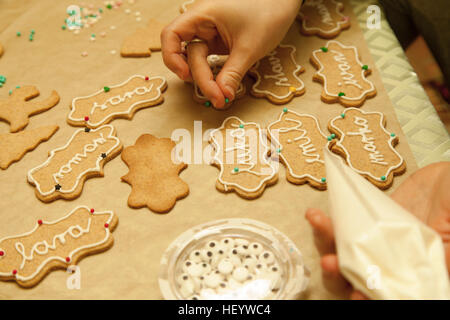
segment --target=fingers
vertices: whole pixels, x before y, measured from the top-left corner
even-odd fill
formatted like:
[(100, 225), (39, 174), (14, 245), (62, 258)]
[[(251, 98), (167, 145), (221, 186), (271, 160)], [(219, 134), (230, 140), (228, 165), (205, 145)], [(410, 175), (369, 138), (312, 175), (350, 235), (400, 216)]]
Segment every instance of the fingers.
[(194, 81), (197, 85), (204, 96), (207, 97), (216, 108), (223, 108), (225, 104), (225, 98), (223, 95), (221, 90), (214, 79), (214, 77), (210, 67), (207, 61), (208, 51), (209, 51), (208, 46), (204, 43), (199, 42), (189, 44), (187, 48), (188, 62), (192, 77)]
[(337, 256), (336, 254), (327, 254), (322, 257), (320, 263), (325, 275), (330, 277), (337, 278), (341, 277), (338, 261)]
[(306, 218), (314, 229), (319, 235), (326, 244), (330, 245), (334, 245), (334, 234), (332, 222), (330, 218), (326, 216), (324, 212), (319, 209), (309, 208), (306, 212), (305, 216)]
[(236, 92), (244, 76), (248, 70), (256, 61), (249, 55), (248, 50), (238, 47), (233, 48), (224, 66), (216, 78), (216, 82), (225, 96), (227, 98), (231, 101), (234, 100)]

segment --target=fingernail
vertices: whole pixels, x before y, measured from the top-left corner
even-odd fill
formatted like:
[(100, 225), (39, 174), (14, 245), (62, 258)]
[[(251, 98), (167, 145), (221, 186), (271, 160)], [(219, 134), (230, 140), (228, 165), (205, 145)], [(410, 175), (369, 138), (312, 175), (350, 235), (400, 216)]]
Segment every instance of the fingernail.
[(229, 96), (228, 98), (231, 100), (234, 100), (235, 95), (234, 90), (231, 86), (227, 85), (225, 87), (228, 92)]
[(216, 107), (217, 107), (217, 99), (213, 98), (210, 100), (213, 106)]

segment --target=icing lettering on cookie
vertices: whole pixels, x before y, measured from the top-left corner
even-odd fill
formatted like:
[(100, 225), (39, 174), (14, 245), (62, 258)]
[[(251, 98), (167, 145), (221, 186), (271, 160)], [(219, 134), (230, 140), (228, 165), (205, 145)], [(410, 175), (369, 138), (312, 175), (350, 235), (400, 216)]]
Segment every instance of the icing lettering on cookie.
[(323, 157), (323, 149), (327, 144), (328, 140), (321, 130), (317, 119), (311, 115), (305, 114), (299, 114), (291, 110), (282, 112), (278, 120), (272, 123), (268, 127), (269, 136), (272, 142), (278, 150), (277, 154), (288, 169), (287, 176), (288, 181), (297, 184), (308, 182), (312, 185), (322, 190), (326, 188), (325, 169)]
[(252, 96), (260, 97), (264, 97), (268, 99), (273, 103), (280, 104), (289, 102), (293, 97), (302, 95), (305, 91), (305, 87), (303, 81), (297, 76), (305, 70), (297, 63), (295, 57), (296, 47), (289, 45), (280, 45), (280, 46), (256, 63), (250, 70), (250, 74), (257, 80), (251, 89)]
[(112, 211), (97, 212), (85, 206), (78, 206), (67, 215), (55, 221), (49, 222), (40, 220), (31, 231), (21, 234), (0, 239), (0, 250), (2, 254), (0, 261), (0, 280), (16, 280), (20, 286), (29, 287), (36, 285), (47, 273), (56, 268), (66, 268), (70, 265), (76, 264), (80, 259), (87, 255), (108, 249), (113, 244), (112, 232), (117, 224), (117, 218)]
[(157, 105), (163, 102), (164, 99), (162, 93), (167, 87), (167, 83), (165, 78), (157, 76), (151, 77), (147, 77), (139, 75), (134, 75), (124, 82), (118, 85), (106, 87), (89, 96), (78, 97), (73, 99), (70, 113), (67, 120), (69, 124), (77, 126), (87, 126), (91, 128), (96, 128), (103, 124), (111, 122), (114, 118), (124, 118), (131, 119), (136, 111), (140, 109)]
[(338, 102), (347, 107), (358, 107), (362, 105), (366, 99), (376, 96), (376, 90), (373, 83), (365, 77), (371, 73), (371, 70), (359, 60), (358, 52), (355, 46), (346, 46), (336, 41), (329, 41), (326, 46), (312, 52), (311, 62), (318, 70), (314, 75), (313, 79), (323, 84), (322, 100), (328, 103)]
[(212, 131), (210, 135), (210, 142), (215, 150), (213, 158), (213, 164), (219, 167), (220, 171), (217, 183), (218, 189), (225, 192), (235, 191), (240, 195), (247, 198), (254, 198), (260, 196), (267, 186), (276, 182), (277, 178), (275, 166), (267, 160), (267, 154), (269, 149), (263, 136), (259, 125), (252, 122), (244, 122), (236, 117), (230, 117), (225, 119), (221, 127)]
[(370, 181), (382, 189), (388, 188), (393, 183), (393, 176), (403, 173), (406, 169), (406, 165), (404, 160), (394, 147), (398, 142), (398, 136), (385, 130), (385, 119), (383, 114), (379, 112), (367, 112), (354, 108), (347, 108), (341, 115), (332, 119), (329, 124), (329, 128), (330, 132), (335, 133), (337, 138), (330, 141), (329, 148), (334, 152), (342, 156), (350, 167), (357, 172), (366, 177)]
[(342, 14), (343, 8), (343, 3), (333, 0), (306, 0), (303, 5), (299, 13), (298, 18), (301, 22), (301, 32), (306, 35), (317, 35), (324, 38), (332, 38), (338, 35), (341, 31), (350, 27), (350, 19)]
[(113, 158), (121, 151), (122, 147), (120, 140), (116, 137), (114, 128), (110, 125), (105, 125), (93, 130), (80, 129), (76, 131), (65, 145), (59, 148), (50, 151), (48, 159), (42, 164), (32, 169), (28, 173), (28, 181), (36, 187), (36, 195), (43, 201), (54, 200), (59, 198), (72, 199), (78, 195), (77, 192), (81, 192), (85, 180), (92, 176), (103, 176), (102, 169), (107, 161)]

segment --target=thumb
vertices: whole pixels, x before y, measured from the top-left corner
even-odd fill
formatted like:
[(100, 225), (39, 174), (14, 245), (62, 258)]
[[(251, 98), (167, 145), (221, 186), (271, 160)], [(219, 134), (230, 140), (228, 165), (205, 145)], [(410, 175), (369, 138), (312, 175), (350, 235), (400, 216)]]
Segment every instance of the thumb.
[(234, 100), (236, 92), (244, 76), (248, 70), (256, 61), (249, 53), (248, 49), (236, 47), (231, 52), (226, 62), (220, 72), (216, 78), (216, 82), (226, 98)]

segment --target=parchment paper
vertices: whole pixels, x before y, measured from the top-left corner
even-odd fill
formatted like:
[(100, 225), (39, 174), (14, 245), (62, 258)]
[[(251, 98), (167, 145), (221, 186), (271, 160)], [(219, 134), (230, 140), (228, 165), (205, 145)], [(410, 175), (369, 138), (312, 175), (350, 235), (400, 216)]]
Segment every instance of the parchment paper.
[[(180, 0), (153, 1), (137, 1), (133, 6), (125, 2), (120, 10), (106, 10), (100, 21), (91, 28), (82, 30), (78, 35), (61, 30), (67, 6), (78, 2), (71, 0), (53, 0), (25, 1), (1, 0), (0, 5), (0, 42), (4, 45), (5, 53), (0, 60), (0, 74), (7, 76), (7, 83), (0, 91), (0, 98), (7, 98), (9, 90), (18, 85), (32, 84), (37, 86), (45, 98), (54, 88), (61, 96), (61, 102), (48, 112), (32, 117), (28, 129), (45, 125), (58, 124), (60, 129), (55, 136), (6, 170), (0, 172), (0, 238), (29, 231), (39, 219), (51, 221), (61, 217), (79, 205), (87, 205), (98, 210), (114, 210), (119, 218), (119, 224), (114, 234), (115, 244), (109, 251), (86, 258), (80, 262), (81, 274), (81, 290), (69, 290), (66, 286), (67, 273), (60, 271), (50, 273), (39, 285), (32, 289), (22, 289), (13, 282), (0, 282), (0, 298), (7, 299), (161, 299), (157, 280), (160, 258), (168, 245), (182, 232), (195, 225), (216, 219), (244, 217), (258, 220), (272, 225), (290, 237), (303, 253), (306, 263), (312, 272), (312, 280), (304, 299), (338, 299), (347, 297), (348, 289), (341, 283), (334, 283), (322, 278), (319, 261), (319, 252), (310, 226), (303, 216), (308, 207), (316, 207), (327, 211), (327, 192), (318, 191), (306, 185), (296, 186), (285, 180), (285, 168), (281, 167), (278, 184), (266, 189), (261, 198), (251, 201), (244, 200), (234, 193), (224, 194), (214, 188), (219, 169), (207, 164), (191, 165), (180, 175), (190, 186), (190, 195), (177, 203), (170, 213), (163, 215), (154, 214), (147, 209), (133, 210), (126, 205), (131, 188), (119, 180), (129, 170), (119, 157), (106, 164), (104, 178), (87, 180), (80, 198), (72, 201), (59, 200), (45, 205), (34, 196), (34, 189), (26, 180), (27, 171), (45, 161), (49, 150), (65, 144), (76, 128), (70, 126), (65, 122), (73, 97), (91, 94), (104, 86), (118, 84), (134, 74), (159, 75), (167, 78), (168, 86), (163, 105), (138, 111), (132, 121), (116, 120), (112, 122), (125, 146), (132, 145), (141, 134), (151, 133), (160, 137), (169, 137), (175, 128), (185, 128), (193, 133), (194, 120), (203, 121), (203, 130), (218, 127), (227, 116), (235, 115), (246, 121), (257, 121), (264, 127), (277, 118), (283, 107), (274, 105), (265, 100), (248, 96), (238, 101), (227, 111), (217, 111), (194, 102), (192, 98), (192, 87), (176, 78), (163, 64), (160, 53), (153, 53), (150, 58), (124, 59), (119, 56), (122, 39), (152, 17), (168, 22), (179, 14)], [(284, 42), (297, 46), (297, 61), (307, 69), (300, 77), (306, 84), (306, 93), (287, 105), (290, 109), (317, 116), (324, 133), (329, 119), (339, 114), (344, 108), (338, 104), (326, 104), (320, 101), (321, 84), (311, 81), (315, 68), (308, 62), (311, 51), (325, 45), (326, 39), (300, 36), (298, 22), (294, 22)], [(363, 61), (374, 70), (369, 79), (374, 82), (378, 92), (376, 97), (367, 101), (362, 108), (367, 111), (374, 110), (383, 112), (387, 118), (387, 129), (399, 136), (400, 142), (397, 149), (406, 160), (407, 172), (394, 180), (390, 193), (410, 174), (418, 169), (364, 40), (351, 9), (347, 4), (345, 12), (352, 20), (352, 27), (336, 38), (347, 45), (357, 45)], [(0, 121), (0, 132), (8, 132), (8, 125)], [(31, 29), (35, 30), (34, 42), (27, 40)], [(141, 11), (142, 21), (136, 22), (135, 11)], [(95, 42), (88, 41), (92, 33), (98, 35)], [(133, 11), (128, 16), (123, 12), (128, 7)], [(103, 39), (99, 35), (103, 30), (108, 34)], [(22, 37), (16, 37), (16, 31), (22, 31)], [(80, 56), (83, 51), (89, 52), (87, 57)], [(91, 1), (99, 6), (104, 1)]]

